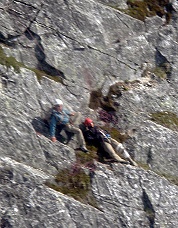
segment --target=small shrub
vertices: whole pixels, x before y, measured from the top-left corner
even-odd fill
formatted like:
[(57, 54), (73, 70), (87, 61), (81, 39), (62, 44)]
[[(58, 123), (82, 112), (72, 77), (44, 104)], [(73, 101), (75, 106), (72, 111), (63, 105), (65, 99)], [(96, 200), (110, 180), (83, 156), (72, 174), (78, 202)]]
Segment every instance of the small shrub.
[(90, 204), (92, 206), (97, 208), (97, 204), (91, 190), (91, 181), (90, 170), (88, 174), (87, 174), (85, 170), (85, 168), (87, 167), (83, 168), (80, 163), (76, 163), (69, 169), (64, 169), (62, 170), (56, 175), (55, 180), (57, 184), (52, 184), (48, 182), (45, 184), (49, 187), (55, 190), (72, 197), (77, 200), (81, 202), (86, 204)]
[(110, 123), (114, 125), (116, 125), (118, 122), (118, 118), (115, 113), (116, 112), (110, 111), (106, 111), (102, 109), (98, 111), (99, 119), (105, 122), (106, 123)]
[[(142, 21), (145, 21), (146, 17), (151, 17), (157, 15), (160, 17), (166, 16), (166, 23), (169, 23), (172, 16), (173, 7), (169, 1), (169, 0), (129, 0), (127, 1), (128, 9), (124, 10), (121, 11), (123, 11), (129, 15), (133, 17)], [(165, 9), (166, 7), (166, 11)]]
[(114, 99), (113, 97), (117, 97), (117, 98), (121, 96), (123, 92), (129, 90), (129, 88), (127, 84), (123, 82), (118, 82), (110, 86), (108, 93), (106, 96), (103, 96), (101, 88), (97, 90), (91, 91), (90, 98), (89, 106), (90, 108), (95, 110), (99, 107), (100, 107), (104, 110), (109, 113), (109, 112), (113, 112), (117, 110), (118, 104)]
[(166, 79), (167, 77), (167, 75), (165, 69), (162, 67), (157, 67), (153, 69), (152, 72), (157, 76), (162, 79)]
[(126, 13), (130, 15), (130, 16), (140, 20), (143, 21), (145, 20), (146, 16), (147, 16), (149, 11), (148, 11), (146, 2), (142, 1), (137, 1), (129, 0), (131, 1), (127, 1), (127, 3), (129, 7), (127, 10), (125, 10)]
[(67, 168), (62, 170), (56, 175), (55, 180), (56, 184), (52, 184), (48, 182), (45, 184), (49, 187), (55, 190), (72, 197), (77, 200), (83, 203), (88, 204), (89, 204), (94, 207), (98, 208), (97, 205), (96, 201), (93, 195), (91, 190), (91, 186), (92, 178), (93, 178), (96, 167), (94, 163), (94, 159), (97, 159), (97, 155), (95, 150), (90, 150), (90, 153), (85, 153), (80, 151), (76, 151), (76, 162), (71, 168)]
[(90, 95), (90, 97), (89, 108), (94, 109), (96, 109), (101, 106), (101, 99), (103, 95), (102, 96), (102, 92), (101, 89), (97, 89), (99, 90), (92, 91)]

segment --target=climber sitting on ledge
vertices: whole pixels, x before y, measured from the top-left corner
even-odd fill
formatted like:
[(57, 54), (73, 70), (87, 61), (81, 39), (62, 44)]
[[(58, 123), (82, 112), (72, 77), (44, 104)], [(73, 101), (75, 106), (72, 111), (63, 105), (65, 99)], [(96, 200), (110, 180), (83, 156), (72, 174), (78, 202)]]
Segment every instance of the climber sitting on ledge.
[(80, 113), (72, 113), (67, 110), (63, 109), (63, 103), (61, 100), (57, 99), (56, 98), (50, 119), (50, 135), (52, 142), (56, 142), (56, 135), (55, 137), (56, 130), (56, 126), (59, 125), (63, 127), (61, 128), (68, 132), (76, 134), (79, 145), (81, 150), (85, 152), (87, 152), (86, 144), (84, 139), (82, 131), (77, 127), (75, 126), (78, 122), (80, 118)]
[(111, 138), (110, 134), (106, 131), (97, 126), (96, 125), (95, 127), (93, 122), (90, 118), (86, 118), (84, 122), (80, 127), (83, 133), (86, 140), (87, 141), (94, 144), (99, 146), (99, 145), (115, 160), (121, 163), (127, 164), (131, 163), (130, 164), (134, 166), (138, 166), (136, 162), (131, 158), (129, 154), (125, 149), (122, 144), (116, 141), (115, 139)]

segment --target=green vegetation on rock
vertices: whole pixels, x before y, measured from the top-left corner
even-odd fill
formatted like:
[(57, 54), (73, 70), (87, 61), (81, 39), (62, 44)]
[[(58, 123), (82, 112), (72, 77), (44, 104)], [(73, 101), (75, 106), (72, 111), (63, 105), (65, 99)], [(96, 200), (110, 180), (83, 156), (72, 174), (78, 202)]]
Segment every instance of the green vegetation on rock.
[(48, 74), (47, 74), (43, 71), (33, 68), (31, 68), (25, 67), (28, 69), (32, 71), (36, 74), (38, 81), (40, 81), (44, 75), (45, 76), (48, 78), (50, 78), (50, 79), (55, 81), (61, 83), (63, 82), (61, 77), (57, 76), (52, 76)]
[(159, 124), (172, 130), (178, 131), (178, 118), (176, 114), (168, 111), (163, 111), (165, 112), (159, 112), (151, 113), (151, 120), (157, 123), (158, 124)]
[(98, 208), (97, 205), (96, 201), (92, 193), (91, 188), (92, 177), (96, 168), (94, 163), (94, 159), (97, 159), (96, 151), (93, 150), (89, 152), (91, 153), (85, 153), (81, 151), (76, 151), (76, 162), (72, 167), (63, 169), (64, 170), (59, 171), (57, 175), (55, 177), (55, 184), (53, 183), (47, 182), (46, 185), (51, 188), (62, 193), (72, 197), (77, 200), (83, 203), (88, 204), (89, 204), (94, 207)]
[(165, 68), (159, 67), (157, 67), (153, 69), (152, 72), (157, 76), (162, 79), (166, 79), (167, 77), (167, 75), (164, 69)]
[(152, 69), (150, 69), (150, 72), (154, 73), (156, 76), (162, 79), (166, 79), (170, 77), (169, 76), (171, 73), (171, 67), (169, 62), (165, 62), (160, 64), (159, 65)]
[(126, 141), (127, 140), (129, 136), (127, 134), (123, 134), (115, 127), (106, 126), (102, 128), (104, 129), (110, 133), (111, 137), (122, 143)]
[(0, 45), (0, 64), (6, 66), (8, 68), (13, 67), (16, 72), (19, 73), (20, 71), (20, 67), (25, 67), (22, 63), (17, 61), (14, 57), (10, 56), (11, 57), (7, 57), (4, 52), (2, 47)]
[(156, 173), (160, 176), (163, 176), (165, 178), (171, 183), (177, 185), (178, 185), (178, 177), (176, 176), (171, 175), (167, 174)]
[(14, 57), (10, 56), (11, 57), (7, 57), (3, 50), (3, 49), (0, 45), (0, 64), (6, 66), (8, 68), (13, 67), (15, 72), (20, 73), (20, 68), (22, 67), (32, 71), (33, 71), (36, 75), (39, 82), (41, 80), (43, 76), (45, 76), (57, 82), (63, 83), (62, 82), (62, 78), (58, 76), (52, 76), (48, 74), (47, 74), (43, 71), (39, 70), (35, 68), (31, 68), (26, 66), (22, 63), (17, 61)]
[[(151, 17), (156, 15), (161, 17), (165, 16), (166, 18), (166, 23), (169, 23), (170, 20), (172, 15), (171, 7), (169, 6), (170, 2), (167, 0), (129, 0), (127, 1), (128, 9), (122, 11), (133, 17), (142, 21), (145, 21), (146, 17)], [(165, 7), (169, 7), (170, 11), (166, 10), (165, 12)]]

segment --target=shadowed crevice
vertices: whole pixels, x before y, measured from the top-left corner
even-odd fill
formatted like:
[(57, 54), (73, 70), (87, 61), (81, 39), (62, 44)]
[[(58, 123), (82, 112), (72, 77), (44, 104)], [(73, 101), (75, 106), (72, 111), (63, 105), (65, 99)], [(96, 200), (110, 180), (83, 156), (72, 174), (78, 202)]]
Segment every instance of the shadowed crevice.
[(16, 36), (8, 35), (7, 39), (0, 31), (0, 43), (4, 44), (11, 47), (15, 47), (16, 45), (16, 41), (19, 36), (20, 38), (20, 35), (14, 35)]
[(44, 49), (41, 43), (41, 39), (40, 36), (35, 33), (28, 28), (27, 28), (24, 34), (30, 40), (34, 41), (36, 43), (35, 50), (35, 55), (38, 61), (38, 63), (37, 68), (42, 71), (43, 71), (47, 74), (53, 76), (59, 76), (63, 78), (65, 78), (64, 73), (61, 71), (57, 69), (48, 63), (46, 61), (46, 56), (44, 50)]
[(156, 67), (160, 68), (166, 75), (166, 78), (168, 82), (171, 80), (172, 69), (171, 65), (167, 59), (167, 58), (162, 55), (159, 50), (156, 50), (155, 57)]
[(147, 154), (147, 163), (148, 165), (152, 163), (153, 160), (152, 151), (150, 147)]
[(143, 200), (144, 210), (145, 212), (150, 224), (149, 226), (150, 228), (154, 228), (154, 225), (155, 221), (154, 223), (155, 217), (155, 211), (151, 202), (149, 198), (149, 197), (144, 189), (143, 188), (142, 202)]

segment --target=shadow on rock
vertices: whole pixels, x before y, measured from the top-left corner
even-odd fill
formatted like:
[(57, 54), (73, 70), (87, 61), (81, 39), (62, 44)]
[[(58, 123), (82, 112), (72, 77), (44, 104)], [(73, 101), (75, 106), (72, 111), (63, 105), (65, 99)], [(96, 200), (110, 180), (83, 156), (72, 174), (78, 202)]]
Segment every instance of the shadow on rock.
[[(33, 127), (37, 134), (43, 135), (44, 136), (48, 138), (50, 138), (50, 129), (49, 124), (47, 120), (43, 119), (40, 117), (35, 117), (31, 122)], [(60, 142), (64, 144), (68, 144), (71, 139), (73, 138), (74, 134), (64, 130), (64, 126), (62, 125), (57, 125), (56, 130), (56, 139)]]

